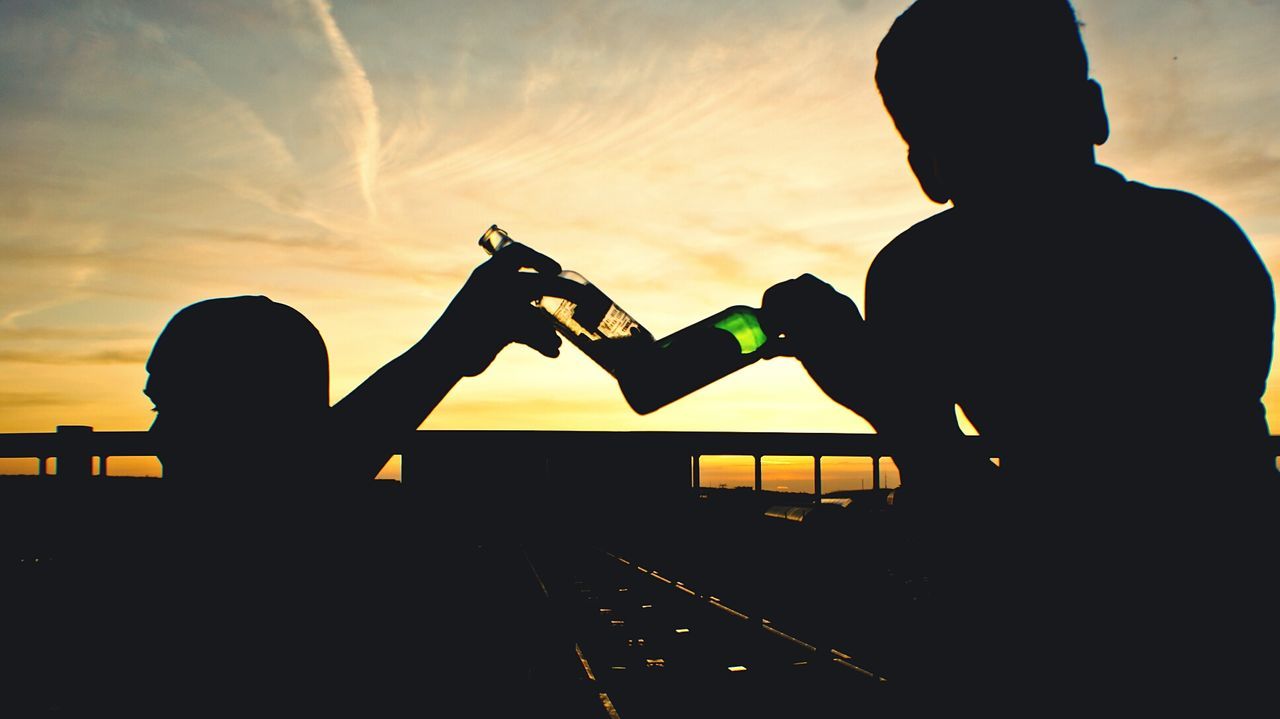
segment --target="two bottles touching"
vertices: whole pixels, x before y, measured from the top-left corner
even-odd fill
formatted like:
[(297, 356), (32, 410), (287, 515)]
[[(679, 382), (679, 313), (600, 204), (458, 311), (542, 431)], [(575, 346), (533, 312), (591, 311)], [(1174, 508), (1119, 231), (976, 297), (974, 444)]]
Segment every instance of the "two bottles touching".
[[(563, 336), (616, 378), (627, 402), (637, 413), (648, 414), (766, 356), (770, 338), (759, 309), (743, 306), (732, 306), (659, 340), (579, 273), (565, 270), (560, 276), (582, 285), (583, 289), (576, 302), (564, 298), (544, 297), (536, 302)], [(513, 242), (506, 232), (494, 225), (481, 236), (479, 243), (491, 256)]]

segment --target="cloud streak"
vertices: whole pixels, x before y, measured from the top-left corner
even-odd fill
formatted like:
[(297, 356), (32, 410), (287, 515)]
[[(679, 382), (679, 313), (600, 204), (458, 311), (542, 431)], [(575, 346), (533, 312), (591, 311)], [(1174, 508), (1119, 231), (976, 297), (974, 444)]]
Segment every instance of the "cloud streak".
[(149, 350), (105, 350), (91, 353), (73, 354), (61, 354), (54, 352), (45, 352), (14, 350), (0, 350), (0, 363), (37, 364), (43, 365), (120, 364), (142, 366), (149, 355)]
[(310, 5), (320, 23), (330, 51), (340, 67), (345, 88), (359, 116), (360, 123), (354, 138), (354, 158), (363, 198), (372, 216), (377, 217), (377, 207), (374, 197), (374, 189), (377, 177), (381, 140), (381, 126), (379, 109), (376, 103), (372, 86), (362, 65), (334, 18), (331, 4), (326, 0), (310, 0)]
[(0, 391), (0, 407), (13, 408), (45, 407), (49, 406), (56, 407), (72, 406), (80, 403), (80, 398), (52, 392), (6, 392)]

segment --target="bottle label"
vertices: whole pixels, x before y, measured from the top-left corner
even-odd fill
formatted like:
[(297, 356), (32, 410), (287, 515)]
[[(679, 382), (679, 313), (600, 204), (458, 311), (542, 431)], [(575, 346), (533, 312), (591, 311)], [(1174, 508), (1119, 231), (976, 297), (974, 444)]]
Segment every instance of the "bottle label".
[[(593, 341), (604, 339), (631, 339), (636, 334), (647, 336), (642, 327), (624, 311), (612, 304), (602, 318), (597, 321), (594, 313), (584, 312), (584, 307), (567, 300), (562, 300), (553, 308), (543, 306), (554, 317), (555, 321), (576, 335), (585, 337)], [(594, 315), (583, 318), (584, 314)]]
[(575, 336), (584, 336), (593, 341), (599, 340), (600, 336), (578, 322), (575, 316), (578, 305), (568, 300), (560, 299), (558, 305), (553, 308), (543, 305), (544, 309), (551, 313), (555, 321)]
[(632, 329), (640, 326), (630, 316), (615, 305), (612, 305), (599, 325), (600, 332), (606, 337), (617, 339), (631, 338)]

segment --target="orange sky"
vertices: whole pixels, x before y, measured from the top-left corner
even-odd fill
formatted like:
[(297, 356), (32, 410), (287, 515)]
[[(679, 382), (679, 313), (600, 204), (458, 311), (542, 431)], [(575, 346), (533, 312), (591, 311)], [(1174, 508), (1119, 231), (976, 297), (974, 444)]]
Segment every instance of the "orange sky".
[[(292, 0), (275, 3), (41, 3), (0, 8), (0, 351), (0, 431), (51, 431), (57, 424), (88, 424), (103, 429), (145, 429), (151, 420), (142, 363), (166, 319), (185, 304), (212, 296), (263, 294), (296, 307), (316, 324), (329, 344), (334, 402), (424, 333), (482, 255), (474, 240), (492, 222), (588, 277), (659, 337), (731, 304), (757, 305), (764, 288), (811, 270), (860, 302), (869, 261), (898, 231), (940, 209), (921, 195), (872, 82), (875, 45), (905, 2), (890, 0), (740, 2), (505, 2), (372, 4)], [(1200, 193), (1236, 217), (1273, 271), (1280, 266), (1280, 5), (1270, 1), (1079, 0), (1094, 74), (1106, 91), (1114, 132), (1099, 158), (1138, 180)], [(631, 413), (608, 375), (568, 346), (554, 362), (520, 346), (507, 349), (484, 376), (463, 381), (423, 426), (427, 428), (866, 431), (867, 425), (826, 399), (794, 361), (762, 362), (645, 418)], [(1273, 410), (1280, 396), (1269, 387), (1265, 404)]]

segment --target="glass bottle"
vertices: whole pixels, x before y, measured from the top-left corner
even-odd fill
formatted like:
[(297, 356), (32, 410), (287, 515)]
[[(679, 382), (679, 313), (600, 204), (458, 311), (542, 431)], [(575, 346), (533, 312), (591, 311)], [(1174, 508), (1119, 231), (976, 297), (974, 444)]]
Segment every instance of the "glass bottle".
[[(653, 335), (579, 273), (564, 270), (559, 276), (583, 286), (577, 301), (549, 296), (541, 298), (534, 304), (547, 313), (559, 332), (603, 368), (615, 376), (641, 351), (653, 343)], [(512, 238), (496, 225), (492, 225), (481, 237), (478, 244), (492, 256), (513, 242)]]
[(732, 306), (657, 341), (641, 352), (616, 376), (627, 402), (638, 414), (647, 414), (767, 356), (769, 337), (759, 309), (745, 306)]

